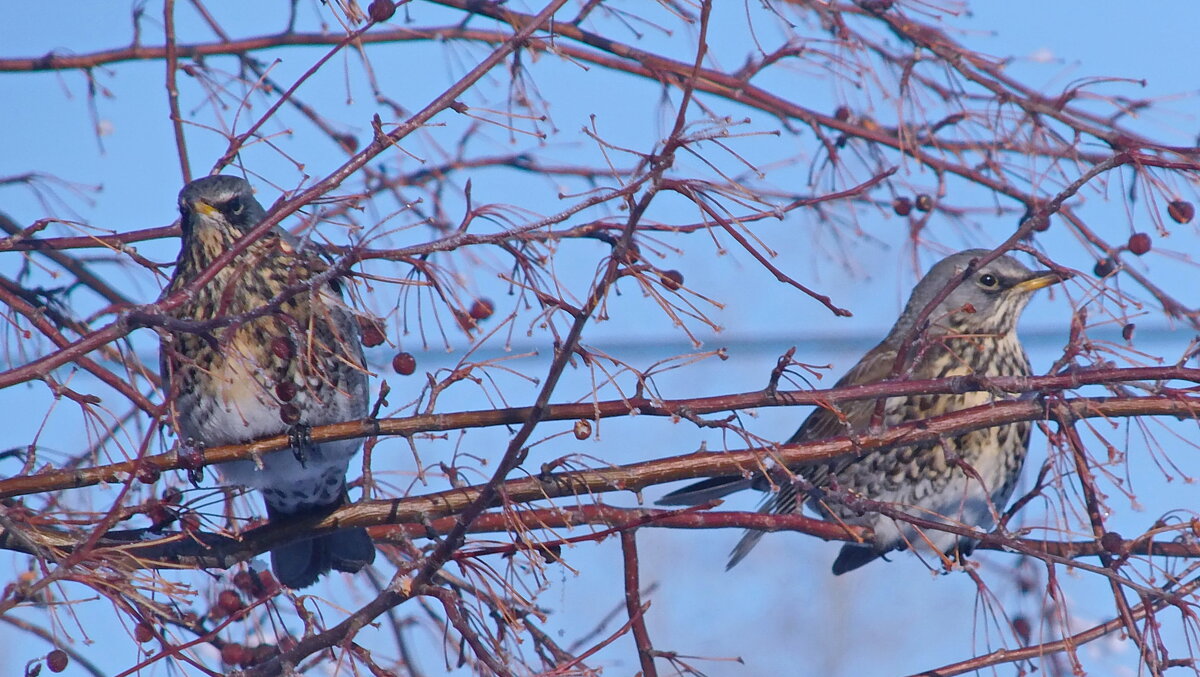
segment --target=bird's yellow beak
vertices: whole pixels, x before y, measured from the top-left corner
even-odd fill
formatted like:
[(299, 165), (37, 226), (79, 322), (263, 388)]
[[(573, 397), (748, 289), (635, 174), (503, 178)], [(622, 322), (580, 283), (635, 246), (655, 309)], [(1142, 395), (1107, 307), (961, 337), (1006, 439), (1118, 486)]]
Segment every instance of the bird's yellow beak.
[(217, 216), (220, 212), (216, 208), (201, 200), (194, 200), (189, 205), (194, 212), (206, 217), (212, 217)]
[(1045, 287), (1061, 282), (1063, 279), (1059, 274), (1049, 271), (1041, 271), (1030, 278), (1018, 283), (1012, 287), (1015, 290), (1024, 293), (1030, 293)]

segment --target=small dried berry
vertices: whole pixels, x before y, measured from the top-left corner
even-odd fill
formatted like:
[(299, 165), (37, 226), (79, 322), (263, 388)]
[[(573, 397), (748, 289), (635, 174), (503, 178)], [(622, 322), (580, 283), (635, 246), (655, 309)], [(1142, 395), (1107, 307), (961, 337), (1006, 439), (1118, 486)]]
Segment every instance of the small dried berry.
[(154, 632), (152, 627), (144, 621), (137, 624), (134, 629), (134, 638), (139, 643), (146, 643), (152, 641), (154, 638)]
[(342, 149), (349, 153), (353, 153), (356, 152), (359, 144), (357, 137), (350, 134), (335, 134), (334, 139)]
[(585, 419), (580, 419), (575, 422), (574, 427), (574, 435), (579, 440), (584, 440), (590, 437), (592, 430), (591, 423)]
[(1178, 223), (1185, 224), (1191, 222), (1195, 214), (1195, 210), (1194, 206), (1191, 202), (1183, 200), (1176, 200), (1168, 204), (1168, 213), (1170, 217)]
[(666, 270), (660, 276), (660, 280), (665, 288), (672, 291), (676, 291), (682, 287), (684, 280), (682, 273), (676, 270)]
[(379, 324), (372, 320), (360, 317), (359, 319), (360, 333), (360, 342), (366, 347), (375, 347), (385, 342), (385, 336), (383, 331)]
[(371, 19), (376, 22), (384, 22), (390, 19), (395, 13), (396, 9), (394, 4), (389, 0), (372, 0), (368, 8), (368, 13)]
[(198, 530), (200, 525), (199, 517), (194, 513), (188, 512), (181, 517), (180, 520), (182, 530), (186, 532), (194, 532)]
[(293, 381), (281, 381), (275, 385), (275, 393), (279, 401), (284, 403), (289, 402), (294, 399), (297, 393), (297, 387)]
[(414, 373), (416, 369), (416, 363), (415, 358), (411, 353), (405, 352), (400, 352), (395, 355), (392, 361), (392, 367), (395, 372), (401, 375), (410, 375)]
[(1129, 251), (1134, 254), (1140, 256), (1145, 254), (1150, 251), (1152, 244), (1150, 236), (1146, 233), (1136, 233), (1130, 236), (1127, 246)]
[(1135, 324), (1131, 323), (1128, 323), (1123, 326), (1122, 331), (1122, 336), (1125, 341), (1131, 341), (1134, 335), (1135, 328)]
[(922, 193), (917, 195), (915, 199), (915, 205), (917, 209), (923, 212), (929, 212), (933, 207), (933, 200), (930, 195)]
[(295, 345), (289, 337), (277, 337), (271, 340), (271, 351), (278, 359), (286, 361), (292, 359), (295, 353)]
[(495, 305), (489, 298), (479, 298), (473, 302), (468, 312), (469, 316), (475, 320), (483, 320), (489, 318), (494, 312)]
[(60, 649), (56, 649), (47, 654), (45, 661), (46, 665), (51, 672), (60, 673), (64, 671), (67, 667), (69, 662), (69, 658), (66, 652)]
[(238, 665), (243, 661), (246, 654), (245, 648), (241, 644), (235, 643), (227, 643), (221, 647), (221, 658), (222, 662), (228, 665)]
[(1023, 616), (1016, 616), (1012, 622), (1012, 629), (1020, 642), (1025, 645), (1029, 644), (1032, 636), (1032, 629), (1029, 620)]
[(280, 406), (280, 418), (282, 422), (290, 426), (298, 423), (301, 417), (300, 412), (297, 406), (291, 403), (286, 403)]
[(1116, 269), (1114, 262), (1108, 257), (1097, 262), (1093, 270), (1096, 277), (1103, 278), (1112, 274)]
[(469, 333), (478, 326), (476, 320), (471, 317), (469, 313), (455, 308), (452, 312), (455, 319), (459, 327), (465, 332)]
[(216, 608), (225, 616), (232, 615), (244, 609), (245, 604), (238, 592), (232, 589), (225, 589), (220, 592), (217, 599)]
[(249, 571), (244, 570), (236, 573), (233, 578), (233, 585), (238, 589), (250, 595), (256, 595), (262, 586), (260, 579), (255, 575)]
[(177, 505), (180, 503), (183, 494), (181, 490), (176, 487), (172, 487), (163, 491), (161, 498), (161, 500), (164, 504), (173, 505)]
[(849, 120), (852, 114), (850, 108), (844, 105), (836, 108), (834, 116), (838, 121), (845, 122)]
[(1119, 533), (1110, 531), (1103, 534), (1101, 538), (1101, 545), (1109, 554), (1120, 555), (1124, 546), (1124, 540)]
[(161, 472), (156, 466), (150, 465), (144, 465), (138, 469), (137, 477), (139, 481), (145, 484), (153, 484), (160, 478)]
[(907, 216), (911, 213), (913, 205), (911, 200), (907, 197), (896, 197), (892, 203), (892, 207), (895, 213), (900, 216)]

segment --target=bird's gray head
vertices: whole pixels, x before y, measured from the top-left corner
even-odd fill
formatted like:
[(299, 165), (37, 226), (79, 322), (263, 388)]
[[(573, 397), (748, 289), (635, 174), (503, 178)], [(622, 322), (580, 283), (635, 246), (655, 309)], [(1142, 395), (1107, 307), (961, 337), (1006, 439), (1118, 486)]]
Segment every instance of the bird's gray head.
[(216, 175), (198, 179), (186, 185), (180, 192), (178, 201), (181, 215), (181, 227), (185, 241), (206, 228), (216, 228), (227, 231), (236, 237), (248, 231), (265, 218), (265, 211), (255, 198), (250, 184), (240, 177), (225, 175)]
[[(1035, 291), (1063, 280), (1060, 275), (1048, 270), (1032, 271), (1013, 258), (1003, 255), (980, 267), (974, 267), (969, 276), (948, 294), (927, 316), (935, 333), (1004, 334), (1013, 331), (1020, 315)], [(898, 340), (905, 336), (923, 309), (976, 260), (990, 252), (983, 249), (972, 249), (953, 254), (934, 265), (915, 287), (905, 309), (889, 337)]]

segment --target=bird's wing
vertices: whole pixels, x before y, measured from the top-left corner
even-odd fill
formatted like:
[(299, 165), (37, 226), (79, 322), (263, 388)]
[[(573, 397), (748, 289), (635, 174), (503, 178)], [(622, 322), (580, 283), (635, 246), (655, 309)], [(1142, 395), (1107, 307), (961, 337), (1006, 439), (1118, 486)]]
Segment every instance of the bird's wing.
[[(859, 400), (820, 406), (810, 415), (788, 441), (788, 443), (799, 443), (846, 435), (851, 432), (861, 432), (867, 428), (876, 406), (876, 400)], [(897, 354), (895, 350), (881, 343), (870, 351), (836, 383), (835, 388), (872, 383), (885, 379), (892, 371)]]

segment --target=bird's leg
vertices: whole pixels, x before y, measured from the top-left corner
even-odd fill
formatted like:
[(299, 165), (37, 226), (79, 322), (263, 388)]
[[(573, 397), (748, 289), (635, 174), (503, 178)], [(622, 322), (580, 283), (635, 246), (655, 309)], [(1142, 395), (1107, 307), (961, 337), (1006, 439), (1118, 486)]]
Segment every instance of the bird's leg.
[(194, 487), (199, 488), (204, 476), (203, 470), (204, 452), (205, 444), (190, 437), (180, 443), (177, 455), (183, 468), (186, 469), (188, 478)]
[(308, 453), (313, 449), (313, 445), (310, 425), (299, 423), (294, 425), (289, 429), (288, 434), (289, 444), (296, 459), (302, 467), (306, 467), (308, 459)]

